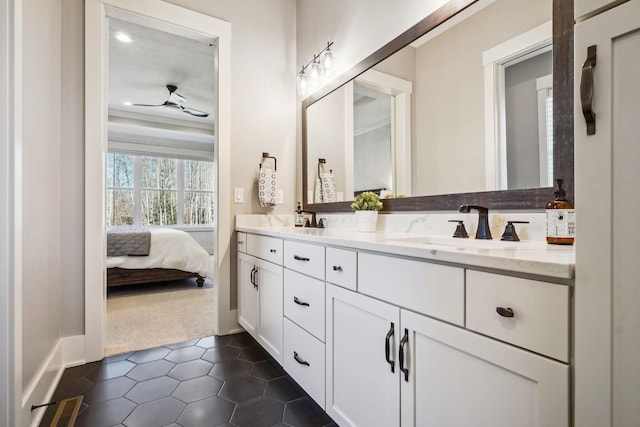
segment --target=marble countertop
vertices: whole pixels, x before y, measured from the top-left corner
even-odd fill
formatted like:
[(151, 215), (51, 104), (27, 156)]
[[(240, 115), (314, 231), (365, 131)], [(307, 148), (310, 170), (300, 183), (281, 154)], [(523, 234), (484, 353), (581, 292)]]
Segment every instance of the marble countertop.
[(472, 239), (457, 239), (446, 237), (436, 237), (423, 234), (382, 231), (365, 233), (341, 229), (329, 229), (299, 228), (288, 226), (243, 224), (235, 226), (238, 231), (341, 247), (399, 255), (475, 267), (500, 270), (563, 279), (573, 279), (575, 272), (575, 246), (550, 245), (543, 241), (531, 241), (507, 242), (498, 240), (486, 241)]

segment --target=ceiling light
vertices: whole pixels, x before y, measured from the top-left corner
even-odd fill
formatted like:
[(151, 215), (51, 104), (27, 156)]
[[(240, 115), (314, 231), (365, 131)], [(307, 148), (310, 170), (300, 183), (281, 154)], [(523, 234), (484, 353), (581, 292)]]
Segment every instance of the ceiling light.
[[(321, 86), (326, 82), (325, 80), (333, 76), (334, 57), (331, 48), (334, 42), (328, 42), (326, 47), (317, 54), (314, 54), (313, 59), (303, 66), (297, 77), (297, 84), (298, 92), (301, 97), (305, 97), (309, 92)], [(309, 72), (307, 75), (304, 71), (309, 67)]]
[(115, 38), (120, 41), (124, 43), (130, 43), (133, 41), (131, 37), (127, 34), (122, 32), (119, 32), (115, 33)]
[(122, 103), (126, 106), (131, 106), (134, 104), (130, 101), (125, 101)]

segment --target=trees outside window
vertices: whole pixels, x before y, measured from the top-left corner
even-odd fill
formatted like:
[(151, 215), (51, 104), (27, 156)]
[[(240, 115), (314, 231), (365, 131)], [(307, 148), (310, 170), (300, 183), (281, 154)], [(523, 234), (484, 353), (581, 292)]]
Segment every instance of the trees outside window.
[(160, 225), (164, 226), (199, 225), (212, 225), (214, 221), (214, 207), (215, 197), (214, 184), (215, 170), (214, 163), (209, 161), (177, 159), (134, 155), (125, 153), (109, 152), (107, 158), (107, 192), (106, 215), (107, 225)]

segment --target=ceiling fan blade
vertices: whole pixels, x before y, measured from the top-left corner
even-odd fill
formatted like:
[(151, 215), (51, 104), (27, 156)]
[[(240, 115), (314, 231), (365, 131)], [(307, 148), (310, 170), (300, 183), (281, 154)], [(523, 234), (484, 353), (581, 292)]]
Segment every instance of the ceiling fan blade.
[(190, 114), (197, 117), (208, 117), (209, 113), (194, 109), (186, 107), (183, 107), (181, 106), (182, 111), (186, 113)]
[(171, 92), (169, 97), (168, 102), (177, 104), (181, 104), (185, 102), (186, 100), (186, 98), (175, 92)]
[(163, 107), (167, 104), (140, 104), (136, 103), (134, 104), (130, 104), (133, 106), (153, 107)]

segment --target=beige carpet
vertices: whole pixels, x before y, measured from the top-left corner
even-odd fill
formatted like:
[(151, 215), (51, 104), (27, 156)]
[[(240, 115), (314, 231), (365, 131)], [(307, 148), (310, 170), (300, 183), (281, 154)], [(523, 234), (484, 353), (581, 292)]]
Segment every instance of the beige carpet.
[(105, 356), (112, 355), (186, 341), (191, 339), (214, 335), (214, 289), (211, 281), (206, 280), (203, 288), (197, 288), (194, 278), (181, 281), (168, 282), (160, 284), (125, 286), (110, 289), (107, 298), (107, 331)]

